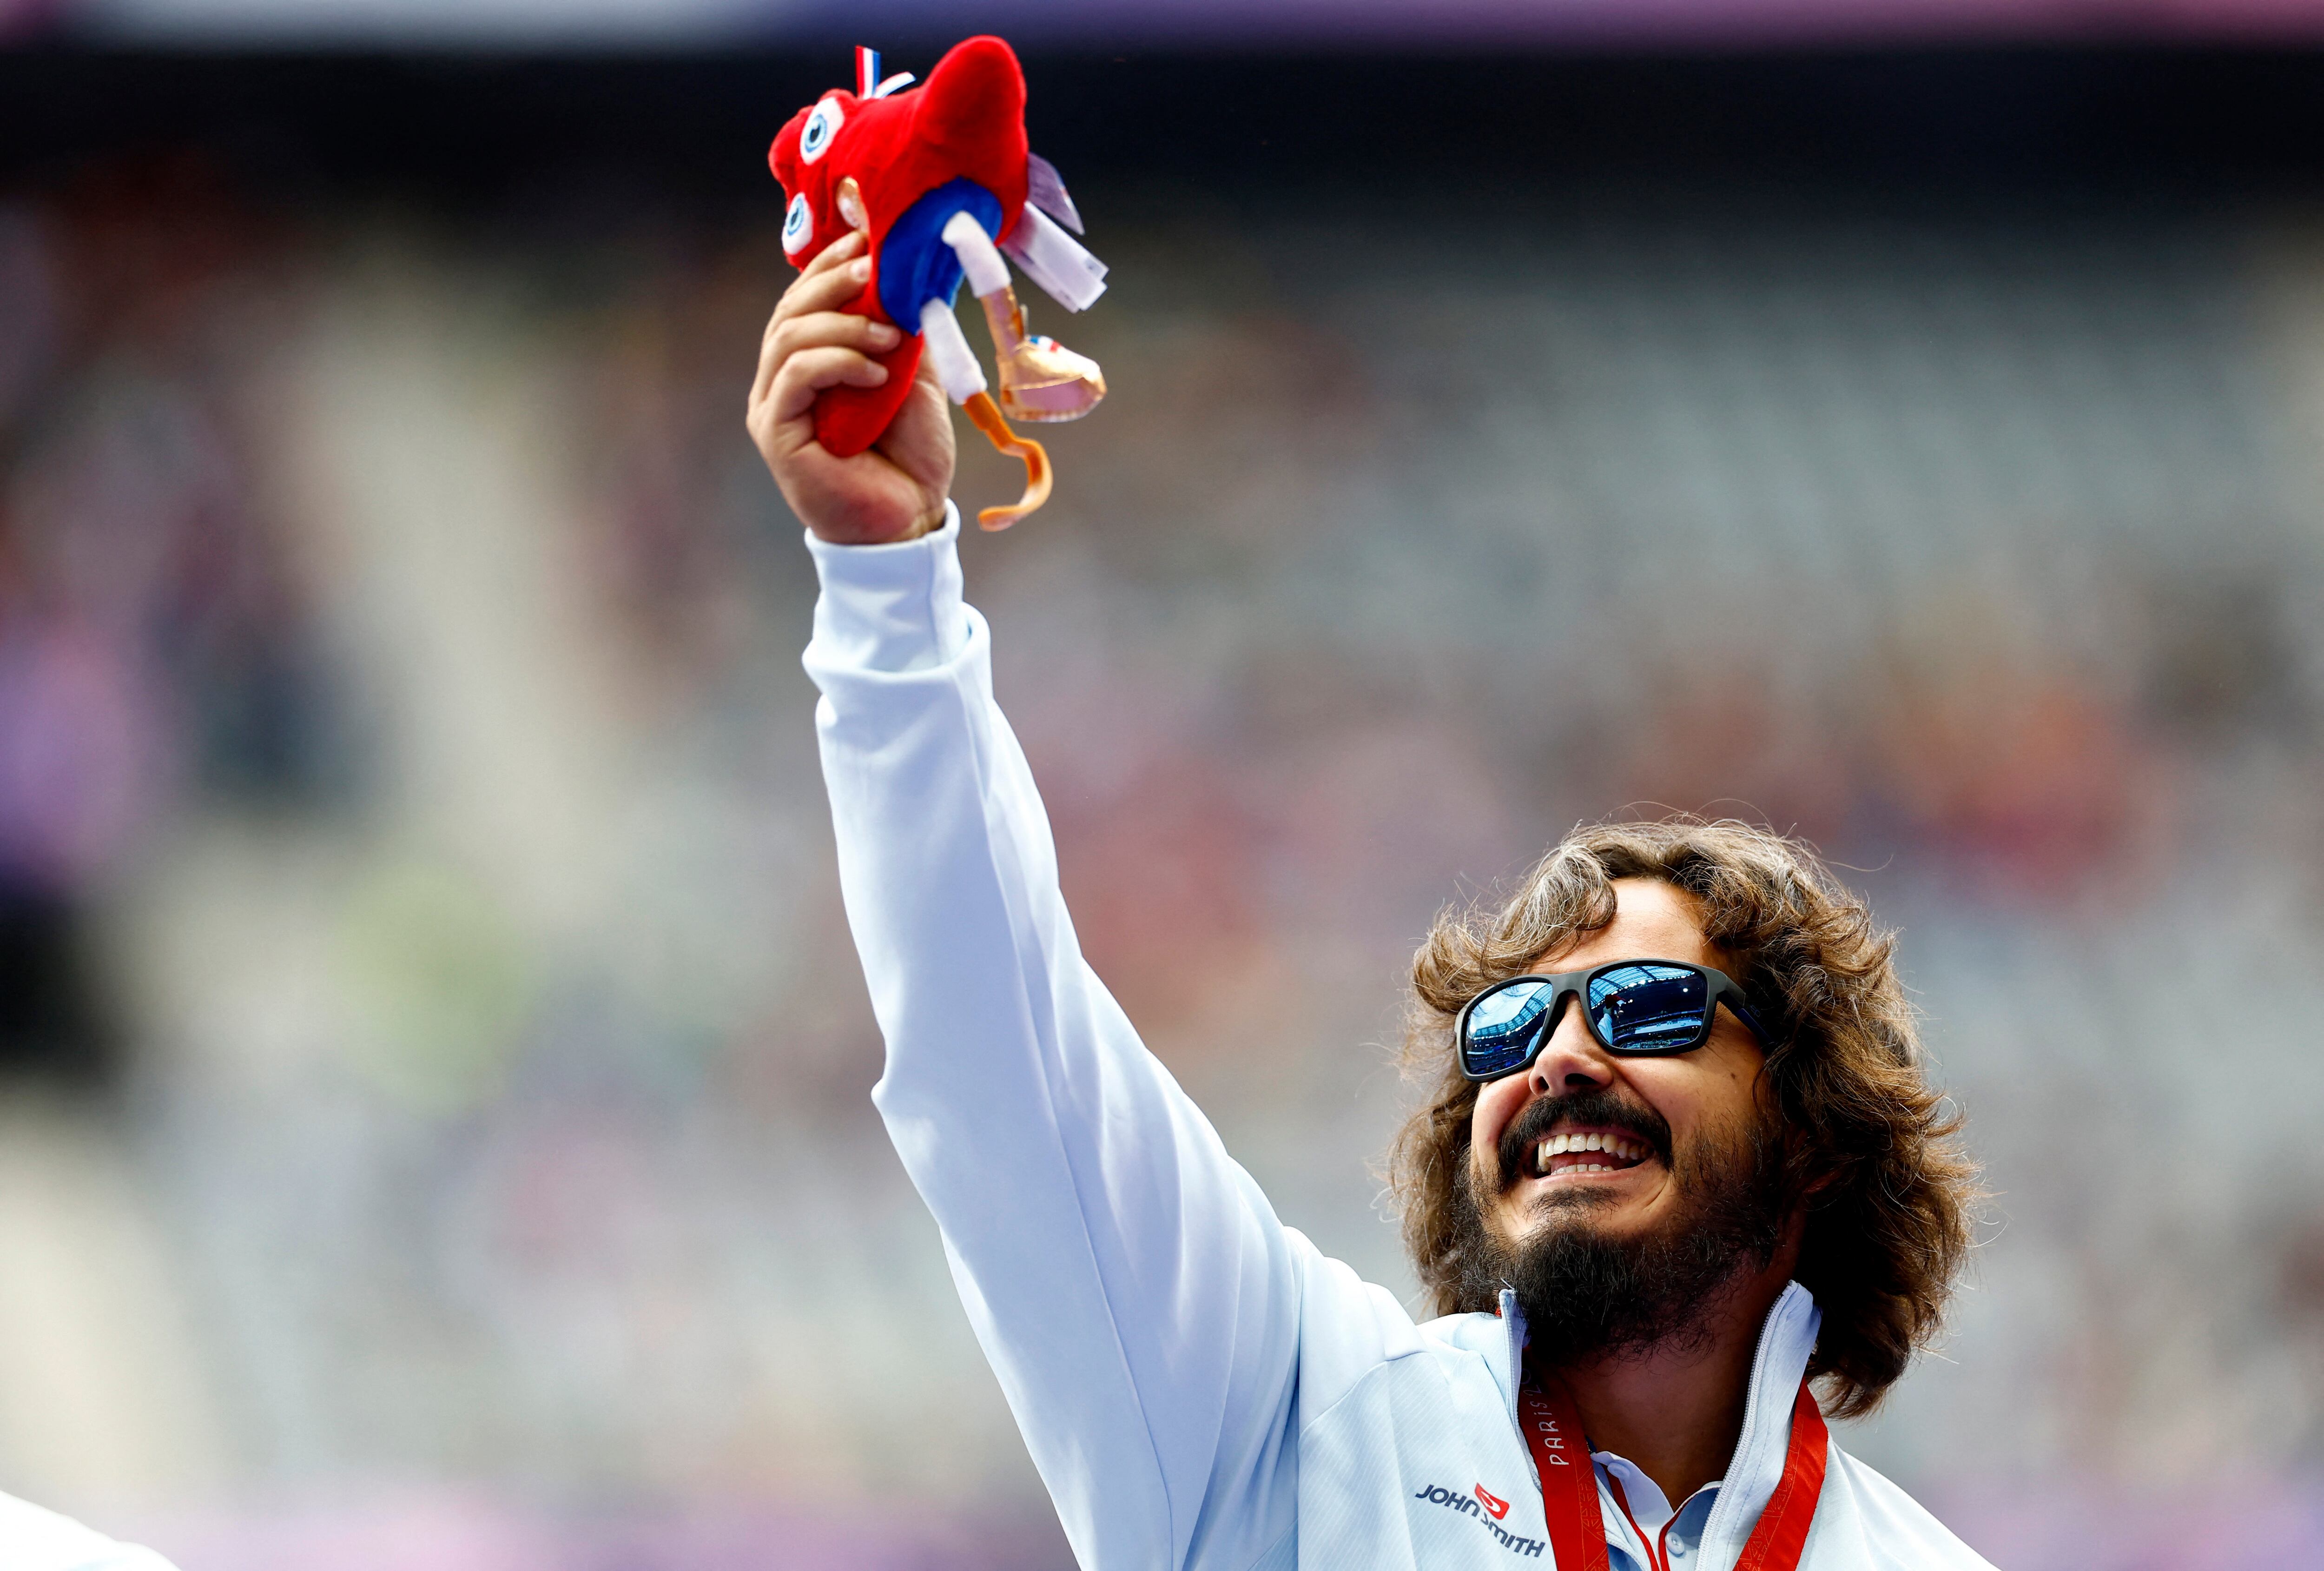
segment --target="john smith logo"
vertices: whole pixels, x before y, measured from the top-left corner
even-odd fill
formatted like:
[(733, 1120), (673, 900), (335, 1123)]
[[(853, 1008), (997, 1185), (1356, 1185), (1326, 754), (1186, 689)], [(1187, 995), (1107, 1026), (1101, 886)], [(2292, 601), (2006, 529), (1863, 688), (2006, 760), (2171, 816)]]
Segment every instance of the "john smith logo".
[(1542, 1557), (1545, 1541), (1516, 1536), (1498, 1524), (1510, 1508), (1509, 1502), (1492, 1494), (1479, 1484), (1473, 1487), (1473, 1494), (1462, 1494), (1441, 1486), (1430, 1485), (1416, 1492), (1414, 1499), (1441, 1506), (1471, 1518), (1494, 1537), (1504, 1548), (1521, 1557)]

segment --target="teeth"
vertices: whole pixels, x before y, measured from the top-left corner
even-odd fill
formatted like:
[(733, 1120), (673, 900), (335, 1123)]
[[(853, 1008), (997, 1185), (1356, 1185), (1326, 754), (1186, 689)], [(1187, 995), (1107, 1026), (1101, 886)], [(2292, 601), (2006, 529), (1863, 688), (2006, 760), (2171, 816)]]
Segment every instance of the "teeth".
[[(1536, 1157), (1537, 1170), (1549, 1175), (1551, 1160), (1557, 1156), (1585, 1152), (1603, 1152), (1623, 1162), (1644, 1161), (1649, 1151), (1643, 1143), (1615, 1135), (1597, 1133), (1573, 1133), (1548, 1136), (1537, 1144)], [(1572, 1172), (1620, 1170), (1611, 1162), (1585, 1162), (1570, 1165), (1561, 1171)]]

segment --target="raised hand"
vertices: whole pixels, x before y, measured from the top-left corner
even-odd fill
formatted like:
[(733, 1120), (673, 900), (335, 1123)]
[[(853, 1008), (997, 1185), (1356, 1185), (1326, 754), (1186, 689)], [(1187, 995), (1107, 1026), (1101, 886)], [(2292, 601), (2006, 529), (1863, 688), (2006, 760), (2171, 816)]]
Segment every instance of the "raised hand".
[(835, 457), (815, 439), (812, 408), (820, 391), (837, 385), (878, 386), (889, 373), (872, 358), (900, 342), (899, 328), (839, 310), (861, 292), (871, 271), (862, 232), (851, 232), (820, 253), (783, 295), (767, 326), (746, 418), (748, 429), (794, 513), (817, 538), (841, 544), (879, 544), (914, 538), (941, 525), (954, 465), (955, 447), (948, 404), (924, 356), (913, 390), (875, 446), (848, 458)]

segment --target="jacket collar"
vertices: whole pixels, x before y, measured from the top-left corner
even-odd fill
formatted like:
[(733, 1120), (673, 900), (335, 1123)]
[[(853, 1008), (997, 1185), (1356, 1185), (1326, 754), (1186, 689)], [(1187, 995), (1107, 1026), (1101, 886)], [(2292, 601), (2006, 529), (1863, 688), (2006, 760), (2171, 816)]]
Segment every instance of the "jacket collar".
[(1517, 1428), (1523, 1442), (1518, 1410), (1518, 1398), (1524, 1377), (1523, 1363), (1524, 1351), (1528, 1340), (1526, 1323), (1515, 1289), (1505, 1286), (1499, 1293), (1497, 1311), (1506, 1340), (1497, 1372), (1500, 1377), (1506, 1405), (1513, 1428)]
[(1703, 1532), (1698, 1567), (1730, 1566), (1738, 1560), (1760, 1514), (1780, 1480), (1789, 1446), (1794, 1402), (1814, 1348), (1821, 1313), (1809, 1291), (1794, 1280), (1775, 1301), (1764, 1323), (1755, 1357), (1740, 1437)]

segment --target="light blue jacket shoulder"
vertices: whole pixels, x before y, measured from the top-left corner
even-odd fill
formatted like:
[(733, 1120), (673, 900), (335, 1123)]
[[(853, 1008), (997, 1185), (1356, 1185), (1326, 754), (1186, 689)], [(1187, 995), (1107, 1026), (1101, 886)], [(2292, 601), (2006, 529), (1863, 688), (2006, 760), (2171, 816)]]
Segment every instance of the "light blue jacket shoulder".
[(173, 1571), (167, 1561), (151, 1550), (115, 1541), (60, 1514), (11, 1496), (0, 1493), (0, 1566), (8, 1571)]

